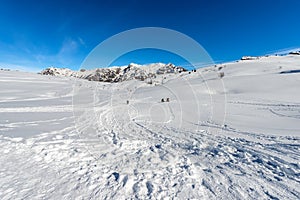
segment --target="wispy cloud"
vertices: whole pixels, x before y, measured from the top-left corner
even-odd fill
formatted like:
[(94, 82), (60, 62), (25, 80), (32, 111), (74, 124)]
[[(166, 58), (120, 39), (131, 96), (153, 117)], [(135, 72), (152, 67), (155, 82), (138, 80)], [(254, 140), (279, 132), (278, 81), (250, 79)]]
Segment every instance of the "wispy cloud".
[(8, 63), (4, 63), (0, 62), (0, 68), (3, 69), (17, 70), (21, 71), (32, 72), (39, 72), (40, 70), (40, 69), (35, 67), (29, 66), (19, 65)]
[(75, 40), (71, 38), (66, 38), (68, 39), (65, 39), (59, 51), (54, 57), (58, 59), (59, 62), (63, 65), (70, 65), (74, 64), (73, 62), (79, 47), (81, 45), (81, 41), (79, 40)]
[[(1, 53), (0, 62), (0, 67), (4, 68), (15, 69), (25, 71), (35, 71), (33, 72), (39, 71), (43, 68), (51, 66), (75, 68), (79, 67), (80, 63), (80, 58), (84, 55), (82, 49), (86, 48), (84, 40), (81, 37), (75, 38), (68, 37), (62, 41), (61, 45), (56, 52), (52, 53), (47, 52), (47, 49), (35, 46), (32, 48), (30, 48), (25, 45), (24, 47), (20, 46), (12, 46), (9, 51), (5, 48), (0, 49), (0, 55)], [(19, 50), (22, 49), (22, 51)]]
[(61, 55), (73, 53), (77, 51), (78, 47), (78, 41), (71, 39), (72, 38), (69, 38), (65, 39), (62, 45), (58, 54), (59, 55)]
[(80, 37), (78, 37), (78, 40), (82, 46), (87, 47), (87, 46), (84, 40)]

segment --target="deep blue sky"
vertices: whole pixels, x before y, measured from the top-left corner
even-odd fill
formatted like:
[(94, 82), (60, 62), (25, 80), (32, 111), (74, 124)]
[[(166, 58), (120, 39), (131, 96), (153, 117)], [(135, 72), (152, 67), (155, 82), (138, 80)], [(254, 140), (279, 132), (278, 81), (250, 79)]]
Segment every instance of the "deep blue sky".
[[(4, 66), (15, 65), (38, 69), (50, 66), (78, 68), (83, 60), (94, 47), (107, 38), (122, 31), (134, 28), (151, 26), (169, 28), (179, 31), (193, 38), (202, 45), (216, 62), (224, 62), (238, 59), (244, 55), (263, 55), (289, 48), (300, 48), (300, 23), (299, 19), (300, 7), (300, 0), (197, 0), (191, 0), (177, 1), (173, 0), (147, 1), (143, 0), (97, 1), (65, 1), (9, 0), (0, 0), (0, 65)], [(128, 64), (127, 62), (147, 63), (152, 62), (174, 62), (181, 65), (180, 60), (166, 53), (152, 51), (144, 52), (139, 51), (122, 57), (116, 64)]]

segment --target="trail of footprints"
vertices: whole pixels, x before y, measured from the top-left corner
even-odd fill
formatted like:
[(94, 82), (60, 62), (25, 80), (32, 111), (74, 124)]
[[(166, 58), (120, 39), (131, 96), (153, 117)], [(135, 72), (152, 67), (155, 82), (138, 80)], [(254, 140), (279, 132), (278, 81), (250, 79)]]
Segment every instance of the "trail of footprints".
[[(237, 137), (214, 136), (206, 132), (199, 133), (185, 132), (174, 134), (173, 130), (159, 127), (160, 132), (156, 132), (144, 127), (130, 125), (126, 128), (132, 128), (132, 134), (140, 133), (141, 140), (136, 142), (135, 148), (127, 148), (126, 138), (122, 138), (121, 127), (116, 127), (116, 133), (108, 133), (107, 137), (111, 137), (111, 148), (102, 151), (109, 146), (101, 144), (96, 137), (91, 138), (79, 139), (74, 130), (73, 136), (68, 129), (60, 133), (59, 138), (56, 133), (41, 136), (33, 141), (13, 142), (1, 138), (4, 151), (15, 151), (11, 148), (21, 149), (15, 152), (16, 160), (19, 155), (28, 158), (23, 160), (28, 164), (19, 167), (25, 177), (29, 176), (37, 181), (41, 181), (41, 193), (45, 192), (43, 197), (59, 194), (71, 198), (70, 193), (81, 195), (88, 193), (82, 191), (90, 190), (88, 198), (120, 198), (124, 195), (131, 196), (136, 199), (154, 199), (166, 197), (191, 198), (217, 198), (221, 196), (231, 198), (275, 198), (296, 199), (300, 197), (300, 168), (299, 164), (300, 156), (300, 138), (285, 137), (285, 138), (257, 136), (256, 142)], [(20, 194), (25, 196), (33, 192), (33, 186), (24, 182), (19, 185)], [(8, 197), (14, 193), (9, 186), (1, 188), (2, 197)], [(32, 166), (36, 167), (37, 174), (26, 174), (26, 170)], [(20, 174), (10, 173), (10, 181), (18, 179)], [(39, 176), (47, 172), (49, 180), (41, 180)], [(2, 156), (1, 163), (5, 163), (8, 158)], [(143, 141), (141, 136), (147, 138), (147, 142)], [(27, 151), (26, 155), (21, 154), (22, 150)], [(291, 155), (288, 160), (283, 155)], [(6, 180), (4, 176), (0, 176), (0, 180)]]

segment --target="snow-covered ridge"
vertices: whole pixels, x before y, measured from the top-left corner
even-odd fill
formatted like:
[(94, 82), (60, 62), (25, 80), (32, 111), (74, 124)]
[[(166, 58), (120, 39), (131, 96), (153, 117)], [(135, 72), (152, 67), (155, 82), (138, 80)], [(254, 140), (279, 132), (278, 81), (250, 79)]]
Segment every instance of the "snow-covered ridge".
[(177, 66), (173, 64), (169, 63), (170, 64), (157, 63), (145, 65), (140, 65), (132, 63), (127, 66), (114, 67), (106, 68), (100, 68), (89, 70), (82, 69), (79, 71), (74, 71), (70, 69), (64, 68), (57, 68), (53, 67), (47, 68), (40, 73), (43, 75), (64, 76), (69, 77), (73, 77), (90, 80), (90, 81), (111, 82), (120, 82), (135, 79), (139, 80), (144, 81), (151, 84), (153, 79), (160, 75), (167, 74), (177, 74), (182, 72), (187, 71), (185, 68)]

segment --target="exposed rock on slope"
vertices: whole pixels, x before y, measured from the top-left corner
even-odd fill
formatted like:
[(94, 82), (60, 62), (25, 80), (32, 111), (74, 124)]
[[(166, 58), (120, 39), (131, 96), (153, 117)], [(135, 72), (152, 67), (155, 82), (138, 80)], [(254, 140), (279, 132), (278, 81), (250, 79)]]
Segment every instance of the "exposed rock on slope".
[(288, 53), (291, 55), (300, 55), (300, 51), (294, 51), (292, 52)]
[(82, 69), (79, 71), (73, 71), (69, 69), (65, 68), (57, 68), (53, 67), (47, 68), (40, 73), (43, 75), (64, 76), (69, 77), (73, 77), (85, 79), (92, 81), (109, 82), (118, 82), (130, 80), (135, 79), (148, 82), (146, 83), (152, 83), (152, 79), (153, 79), (160, 75), (173, 73), (175, 74), (187, 71), (185, 68), (176, 66), (170, 63), (168, 64), (158, 63), (146, 65), (139, 65), (132, 63), (127, 66), (106, 68), (100, 68), (89, 70)]
[(261, 57), (249, 56), (244, 56), (240, 59), (243, 60), (256, 60), (260, 58)]

